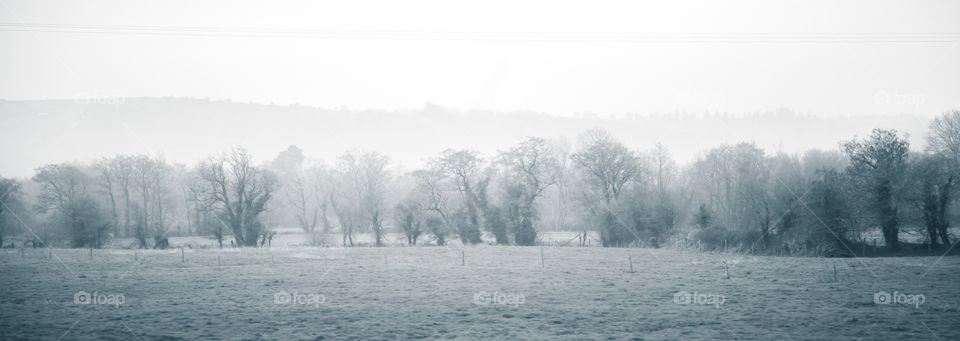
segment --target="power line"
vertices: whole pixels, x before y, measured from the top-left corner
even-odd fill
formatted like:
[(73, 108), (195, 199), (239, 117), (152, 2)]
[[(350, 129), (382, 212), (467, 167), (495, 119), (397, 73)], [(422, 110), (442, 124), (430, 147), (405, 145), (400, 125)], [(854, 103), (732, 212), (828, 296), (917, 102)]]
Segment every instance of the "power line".
[(93, 25), (26, 23), (0, 23), (0, 31), (52, 33), (151, 36), (196, 37), (273, 38), (309, 39), (410, 40), (532, 42), (587, 42), (610, 43), (949, 43), (960, 42), (960, 32), (898, 32), (876, 33), (633, 33), (611, 32), (493, 32), (447, 31), (381, 30), (335, 29), (294, 29), (231, 27), (187, 26), (113, 25)]

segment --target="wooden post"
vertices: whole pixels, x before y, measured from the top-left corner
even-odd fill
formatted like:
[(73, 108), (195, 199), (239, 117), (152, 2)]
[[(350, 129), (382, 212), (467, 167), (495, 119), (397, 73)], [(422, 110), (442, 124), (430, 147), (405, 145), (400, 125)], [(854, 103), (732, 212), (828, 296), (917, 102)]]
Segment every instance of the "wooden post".
[(185, 261), (184, 253), (184, 249), (182, 247), (180, 248), (181, 254), (181, 262), (184, 263)]
[(221, 260), (219, 255), (218, 254), (217, 261), (217, 269), (219, 272), (221, 265)]
[(727, 250), (727, 241), (725, 238), (724, 243), (724, 247), (723, 249), (725, 253)]
[(725, 272), (725, 278), (727, 279), (731, 278), (729, 276), (728, 265), (726, 261), (723, 261), (724, 268)]
[(135, 257), (135, 261), (139, 260), (138, 259), (138, 249), (135, 248), (134, 251)]
[(20, 249), (20, 255), (22, 259), (24, 255), (24, 248), (22, 245)]
[(632, 256), (628, 256), (629, 270), (630, 273), (634, 273), (634, 269), (632, 263)]
[(461, 266), (464, 266), (465, 264), (465, 255), (464, 250), (461, 250)]
[(48, 258), (51, 258), (52, 260), (52, 247), (50, 247), (49, 249), (48, 247), (49, 253)]
[(90, 260), (92, 260), (93, 252), (93, 247), (90, 247), (89, 250), (89, 254)]
[(384, 265), (388, 265), (388, 261), (386, 253), (384, 256)]
[(540, 248), (541, 262), (541, 268), (544, 268), (544, 252), (543, 248)]
[(836, 265), (833, 266), (834, 272), (834, 282), (838, 282), (838, 273)]

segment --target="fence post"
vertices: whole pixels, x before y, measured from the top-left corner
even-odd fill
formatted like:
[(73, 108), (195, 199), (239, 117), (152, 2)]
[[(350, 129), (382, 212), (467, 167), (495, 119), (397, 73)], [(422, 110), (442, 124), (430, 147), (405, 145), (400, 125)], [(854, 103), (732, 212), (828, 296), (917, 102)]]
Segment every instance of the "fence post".
[(628, 256), (629, 270), (630, 273), (634, 273), (634, 269), (632, 263), (632, 256)]
[(185, 262), (184, 251), (183, 247), (180, 248), (181, 254), (181, 263), (184, 263)]
[(541, 268), (544, 268), (544, 252), (543, 248), (540, 248), (541, 262)]
[(833, 265), (834, 273), (834, 282), (838, 282), (838, 271), (836, 265)]
[(91, 246), (89, 249), (89, 255), (91, 261), (92, 259), (93, 251), (93, 247)]
[(461, 249), (461, 266), (464, 266), (465, 264), (465, 255), (464, 250)]

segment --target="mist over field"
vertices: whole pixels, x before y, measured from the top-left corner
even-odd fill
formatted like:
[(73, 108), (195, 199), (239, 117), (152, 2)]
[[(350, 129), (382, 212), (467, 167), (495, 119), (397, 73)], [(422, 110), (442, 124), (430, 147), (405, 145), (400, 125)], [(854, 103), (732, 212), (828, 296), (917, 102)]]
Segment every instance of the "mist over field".
[(758, 0), (579, 1), (246, 1), (0, 0), (0, 317), (1, 340), (960, 340), (960, 53), (960, 2), (899, 0), (774, 2)]
[(904, 115), (824, 118), (783, 108), (754, 113), (688, 112), (604, 115), (585, 113), (568, 116), (528, 111), (499, 112), (458, 109), (428, 103), (419, 108), (388, 110), (323, 109), (302, 106), (272, 105), (180, 98), (145, 98), (95, 97), (91, 94), (80, 94), (75, 98), (45, 101), (0, 101), (0, 123), (12, 128), (0, 137), (0, 174), (29, 178), (35, 168), (52, 161), (84, 161), (111, 154), (163, 153), (169, 160), (191, 165), (211, 154), (238, 145), (245, 145), (261, 163), (291, 145), (301, 146), (307, 157), (331, 160), (347, 149), (371, 149), (390, 155), (398, 165), (411, 169), (422, 166), (425, 160), (446, 148), (471, 149), (492, 155), (529, 136), (564, 138), (574, 141), (579, 133), (588, 128), (605, 128), (629, 145), (648, 149), (658, 142), (669, 147), (677, 162), (688, 163), (711, 146), (744, 141), (754, 142), (771, 152), (800, 153), (810, 148), (839, 151), (839, 141), (855, 135), (865, 136), (875, 127), (895, 128), (907, 135), (917, 149), (933, 115)]

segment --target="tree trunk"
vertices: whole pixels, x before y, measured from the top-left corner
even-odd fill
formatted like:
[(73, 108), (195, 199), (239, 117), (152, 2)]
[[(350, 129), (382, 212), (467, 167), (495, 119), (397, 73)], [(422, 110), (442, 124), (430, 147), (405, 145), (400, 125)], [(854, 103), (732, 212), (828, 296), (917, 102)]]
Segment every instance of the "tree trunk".
[(892, 202), (892, 189), (889, 182), (883, 182), (878, 189), (878, 197), (880, 208), (880, 221), (883, 235), (886, 245), (892, 250), (897, 250), (900, 246), (898, 238), (899, 226), (899, 222), (897, 216), (897, 211)]
[[(946, 246), (951, 245), (947, 232), (947, 229), (949, 225), (949, 217), (947, 213), (950, 203), (953, 178), (952, 176), (947, 179), (946, 184), (940, 187), (940, 200), (939, 205), (940, 207), (938, 212), (939, 216), (937, 229), (939, 233), (942, 244)], [(936, 238), (934, 233), (932, 239)]]

